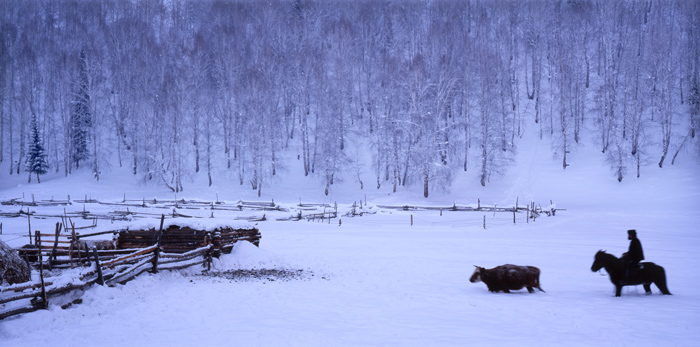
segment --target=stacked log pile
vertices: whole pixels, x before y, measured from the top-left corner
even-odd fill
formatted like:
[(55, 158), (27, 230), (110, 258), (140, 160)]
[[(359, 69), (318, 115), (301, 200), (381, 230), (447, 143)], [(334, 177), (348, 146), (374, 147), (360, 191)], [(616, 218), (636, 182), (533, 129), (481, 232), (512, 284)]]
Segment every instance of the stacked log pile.
[[(160, 241), (160, 246), (163, 251), (167, 253), (184, 253), (206, 245), (210, 240), (216, 249), (224, 253), (230, 253), (234, 243), (244, 240), (259, 246), (261, 235), (257, 228), (243, 229), (223, 228), (210, 231), (200, 230), (196, 230), (189, 227), (181, 227), (174, 224), (163, 230), (162, 237)], [(128, 249), (143, 248), (157, 243), (158, 232), (155, 228), (146, 230), (124, 230), (120, 231), (117, 241), (117, 249)]]

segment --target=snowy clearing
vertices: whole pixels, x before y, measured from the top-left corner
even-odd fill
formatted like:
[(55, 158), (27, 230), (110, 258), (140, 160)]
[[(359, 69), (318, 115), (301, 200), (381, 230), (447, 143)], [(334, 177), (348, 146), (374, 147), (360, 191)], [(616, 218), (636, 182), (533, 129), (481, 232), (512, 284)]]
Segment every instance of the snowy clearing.
[[(595, 213), (562, 212), (555, 217), (543, 217), (533, 223), (513, 225), (511, 216), (493, 219), (485, 231), (481, 224), (482, 214), (428, 212), (414, 214), (414, 226), (410, 227), (409, 212), (397, 212), (343, 219), (343, 225), (307, 222), (265, 222), (261, 227), (263, 238), (260, 249), (242, 242), (215, 264), (217, 271), (259, 269), (312, 272), (314, 276), (284, 281), (264, 279), (245, 281), (196, 275), (196, 270), (143, 275), (127, 285), (110, 288), (95, 287), (85, 293), (82, 304), (63, 310), (54, 305), (50, 309), (7, 319), (0, 324), (0, 332), (5, 346), (38, 344), (71, 345), (99, 341), (98, 345), (193, 345), (203, 343), (221, 345), (235, 341), (245, 345), (486, 345), (560, 344), (573, 345), (692, 345), (700, 336), (695, 326), (700, 319), (700, 294), (696, 289), (700, 276), (687, 265), (700, 263), (697, 247), (700, 236), (693, 233), (695, 217), (680, 218), (628, 213), (601, 218)], [(589, 271), (595, 252), (602, 247), (617, 255), (625, 251), (624, 226), (643, 225), (640, 234), (649, 260), (666, 267), (672, 296), (661, 296), (655, 286), (653, 296), (645, 296), (642, 287), (625, 287), (622, 298), (613, 298), (613, 286), (604, 274)], [(482, 283), (472, 285), (467, 280), (475, 265), (490, 267), (506, 263), (538, 266), (542, 270), (541, 283), (547, 293), (529, 294), (524, 290), (506, 294), (491, 294)]]

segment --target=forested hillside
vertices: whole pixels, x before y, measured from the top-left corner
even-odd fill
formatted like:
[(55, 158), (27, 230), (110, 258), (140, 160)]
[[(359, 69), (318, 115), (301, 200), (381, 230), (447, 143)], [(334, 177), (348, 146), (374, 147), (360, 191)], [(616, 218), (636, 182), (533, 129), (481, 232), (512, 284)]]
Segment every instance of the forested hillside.
[(93, 0), (89, 1), (6, 0), (0, 2), (0, 161), (4, 169), (0, 176), (23, 175), (36, 179), (46, 172), (66, 174), (90, 167), (96, 180), (108, 166), (129, 167), (136, 179), (150, 180), (179, 193), (194, 175), (207, 175), (211, 186), (227, 170), (242, 185), (260, 192), (274, 175), (315, 175), (327, 192), (337, 180), (355, 181), (366, 188), (388, 185), (396, 189), (421, 189), (426, 198), (434, 188), (445, 187), (463, 171), (479, 172), (475, 184), (487, 185), (490, 177), (506, 171), (515, 157), (523, 130), (536, 131), (565, 168), (578, 145), (596, 146), (611, 169), (611, 180), (638, 177), (645, 165), (666, 166), (679, 156), (696, 162), (700, 149), (696, 135), (700, 128), (700, 1), (609, 1), (605, 0), (533, 1), (164, 1)]

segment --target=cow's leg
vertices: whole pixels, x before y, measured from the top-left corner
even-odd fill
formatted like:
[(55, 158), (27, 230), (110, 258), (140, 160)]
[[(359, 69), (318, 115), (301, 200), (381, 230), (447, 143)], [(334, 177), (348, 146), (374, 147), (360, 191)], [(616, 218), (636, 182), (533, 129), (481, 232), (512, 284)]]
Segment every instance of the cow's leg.
[(619, 297), (621, 296), (621, 291), (623, 286), (621, 285), (616, 285), (616, 295), (614, 296)]
[(507, 289), (503, 289), (503, 292), (505, 293), (509, 293), (511, 292)]
[(643, 286), (647, 295), (651, 295), (652, 293), (651, 288), (651, 284), (650, 282), (648, 283), (644, 283)]
[(529, 293), (533, 293), (535, 292), (533, 288), (534, 287), (529, 287), (528, 285), (527, 289)]

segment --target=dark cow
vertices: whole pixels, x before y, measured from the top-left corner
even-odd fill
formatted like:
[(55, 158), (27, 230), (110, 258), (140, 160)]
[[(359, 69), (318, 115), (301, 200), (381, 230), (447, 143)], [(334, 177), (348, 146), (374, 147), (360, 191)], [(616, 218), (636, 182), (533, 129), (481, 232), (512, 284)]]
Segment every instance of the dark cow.
[(494, 292), (502, 291), (507, 294), (512, 290), (519, 290), (526, 287), (529, 293), (534, 293), (533, 287), (543, 292), (539, 282), (540, 271), (537, 267), (531, 266), (519, 266), (510, 264), (506, 264), (490, 269), (486, 269), (482, 267), (475, 266), (476, 268), (470, 279), (470, 283), (483, 282), (487, 285), (489, 291)]

